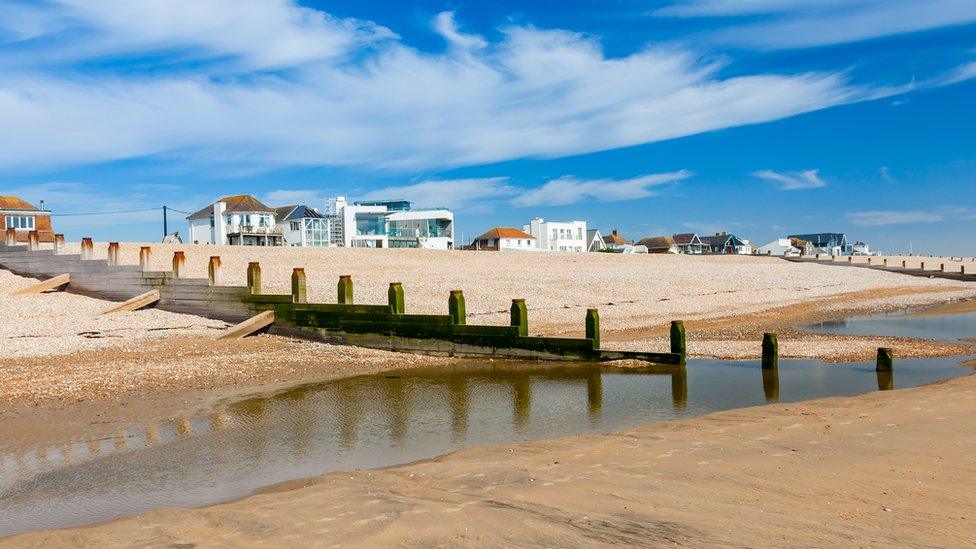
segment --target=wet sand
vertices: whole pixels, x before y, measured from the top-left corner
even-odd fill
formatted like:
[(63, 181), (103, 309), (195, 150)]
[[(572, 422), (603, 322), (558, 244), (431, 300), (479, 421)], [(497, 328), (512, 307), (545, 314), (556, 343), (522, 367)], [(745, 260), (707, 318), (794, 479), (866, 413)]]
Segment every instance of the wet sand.
[(385, 470), (353, 471), (283, 484), (242, 500), (200, 509), (164, 509), (102, 525), (21, 535), (0, 540), (2, 547), (99, 546), (168, 546), (236, 547), (263, 544), (274, 546), (506, 545), (529, 546), (681, 545), (790, 546), (972, 546), (976, 530), (976, 509), (973, 505), (972, 479), (976, 477), (976, 376), (967, 376), (922, 387), (786, 405), (773, 405), (722, 412), (691, 420), (659, 423), (609, 434), (469, 449), (434, 459)]

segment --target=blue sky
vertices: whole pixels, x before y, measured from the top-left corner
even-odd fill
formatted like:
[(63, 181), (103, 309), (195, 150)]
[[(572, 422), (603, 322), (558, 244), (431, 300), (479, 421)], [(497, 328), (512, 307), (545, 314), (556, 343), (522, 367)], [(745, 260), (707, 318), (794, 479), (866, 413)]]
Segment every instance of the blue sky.
[[(617, 228), (628, 237), (727, 230), (760, 244), (793, 232), (842, 231), (892, 253), (913, 249), (938, 254), (975, 254), (971, 233), (976, 217), (976, 3), (971, 0), (729, 0), (480, 2), (417, 0), (385, 2), (259, 0), (127, 1), (94, 0), (0, 1), (0, 194), (16, 194), (65, 214), (171, 207), (192, 212), (224, 194), (251, 193), (273, 205), (303, 202), (320, 208), (327, 196), (408, 198), (421, 205), (453, 207), (459, 236), (468, 239), (494, 225), (520, 226), (531, 218), (582, 219), (603, 230)], [(54, 223), (72, 239), (155, 240), (162, 234), (159, 212), (134, 212), (99, 216), (58, 216)], [(170, 225), (186, 230), (178, 213)]]

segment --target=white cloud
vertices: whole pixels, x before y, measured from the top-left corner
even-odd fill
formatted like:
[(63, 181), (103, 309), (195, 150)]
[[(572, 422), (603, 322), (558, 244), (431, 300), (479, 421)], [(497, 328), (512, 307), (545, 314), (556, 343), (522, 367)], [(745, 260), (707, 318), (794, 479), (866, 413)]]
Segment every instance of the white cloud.
[(875, 211), (850, 212), (846, 214), (847, 218), (855, 225), (862, 226), (878, 226), (898, 224), (927, 223), (932, 223), (942, 221), (944, 216), (936, 213), (923, 211)]
[(264, 195), (263, 200), (267, 205), (274, 207), (297, 204), (305, 205), (321, 209), (324, 205), (325, 201), (333, 195), (324, 194), (319, 190), (305, 190), (297, 189), (293, 190), (281, 189), (271, 191)]
[(717, 32), (713, 37), (721, 42), (767, 49), (810, 47), (851, 42), (974, 22), (976, 18), (976, 3), (971, 0), (695, 0), (677, 0), (671, 5), (655, 11), (656, 15), (684, 17), (722, 17), (763, 16), (759, 22), (742, 23)]
[[(653, 142), (746, 124), (760, 123), (899, 91), (850, 87), (842, 73), (825, 72), (724, 76), (722, 64), (703, 61), (694, 51), (651, 46), (626, 56), (608, 57), (595, 37), (567, 31), (514, 26), (501, 29), (502, 39), (492, 42), (460, 31), (451, 11), (438, 15), (433, 27), (452, 44), (444, 53), (423, 53), (399, 41), (392, 32), (368, 22), (337, 18), (287, 0), (255, 0), (242, 10), (234, 0), (111, 2), (107, 0), (59, 0), (36, 8), (69, 24), (71, 32), (42, 34), (21, 45), (15, 54), (0, 57), (0, 169), (37, 169), (151, 156), (222, 170), (269, 169), (284, 166), (365, 166), (379, 170), (411, 170), (465, 166), (523, 158), (552, 158)], [(127, 68), (126, 60), (157, 57), (156, 71)], [(110, 60), (96, 70), (76, 71), (70, 62)]]
[(887, 166), (882, 166), (879, 170), (879, 174), (882, 180), (887, 183), (893, 185), (897, 185), (898, 183), (896, 179), (891, 175), (890, 170)]
[(694, 175), (689, 170), (682, 170), (675, 172), (645, 175), (625, 180), (599, 179), (593, 180), (582, 180), (572, 176), (565, 176), (552, 180), (541, 186), (523, 193), (512, 200), (513, 205), (524, 207), (543, 205), (552, 206), (575, 204), (586, 199), (608, 202), (638, 199), (654, 195), (653, 187), (686, 179)]
[[(847, 88), (840, 74), (822, 73), (720, 77), (720, 66), (701, 62), (692, 52), (650, 48), (622, 57), (606, 57), (596, 39), (572, 32), (521, 27), (503, 28), (503, 40), (479, 48), (435, 54), (422, 53), (395, 40), (375, 43), (362, 23), (342, 20), (281, 0), (261, 0), (254, 9), (228, 9), (224, 1), (114, 3), (63, 1), (58, 12), (69, 10), (85, 39), (82, 44), (60, 42), (57, 34), (30, 42), (46, 52), (54, 50), (65, 56), (134, 55), (164, 50), (164, 59), (177, 63), (187, 57), (221, 62), (226, 55), (241, 59), (247, 65), (228, 75), (226, 64), (213, 69), (204, 63), (152, 74), (109, 67), (81, 75), (71, 70), (48, 72), (38, 66), (0, 69), (0, 168), (63, 165), (161, 155), (213, 165), (366, 165), (380, 169), (444, 168), (528, 157), (556, 157), (662, 140), (726, 127), (772, 120), (859, 99), (864, 91)], [(452, 40), (477, 45), (458, 32), (452, 17), (441, 16), (438, 29)], [(287, 74), (247, 72), (256, 67), (295, 66)], [(334, 58), (345, 54), (356, 60), (341, 63)], [(365, 31), (368, 46), (357, 37)]]
[(753, 172), (752, 175), (779, 186), (779, 190), (793, 190), (817, 188), (826, 186), (828, 184), (819, 177), (819, 170), (814, 169), (795, 172), (791, 172), (779, 173), (769, 169)]
[(486, 210), (492, 204), (514, 193), (515, 189), (509, 185), (507, 177), (490, 177), (488, 178), (477, 178), (427, 181), (403, 186), (392, 186), (375, 190), (366, 194), (362, 199), (369, 200), (394, 199), (406, 199), (414, 202), (417, 207), (444, 207), (458, 211)]
[(452, 46), (466, 50), (471, 49), (481, 49), (487, 47), (487, 42), (480, 36), (461, 33), (454, 18), (454, 12), (446, 11), (438, 14), (434, 21), (433, 28), (447, 40)]

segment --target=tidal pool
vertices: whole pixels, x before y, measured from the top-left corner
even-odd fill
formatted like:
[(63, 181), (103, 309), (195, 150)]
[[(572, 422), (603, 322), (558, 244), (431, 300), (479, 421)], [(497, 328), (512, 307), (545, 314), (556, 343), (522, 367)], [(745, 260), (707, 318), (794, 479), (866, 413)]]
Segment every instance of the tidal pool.
[(111, 439), (65, 441), (62, 445), (0, 455), (0, 535), (104, 521), (169, 506), (201, 506), (240, 497), (279, 482), (342, 470), (383, 467), (440, 455), (463, 447), (610, 431), (651, 422), (695, 416), (774, 401), (787, 402), (837, 395), (849, 395), (890, 387), (907, 387), (972, 372), (956, 359), (897, 359), (894, 377), (877, 377), (873, 363), (830, 364), (811, 360), (782, 360), (776, 374), (761, 371), (758, 361), (692, 360), (684, 369), (660, 368), (634, 371), (604, 370), (593, 364), (494, 363), (399, 371), (312, 384), (226, 403), (207, 415), (133, 426)]
[(887, 313), (873, 314), (823, 322), (806, 326), (803, 328), (813, 332), (852, 335), (904, 337), (941, 340), (945, 341), (976, 340), (976, 312), (953, 314), (928, 314), (923, 310), (909, 310)]

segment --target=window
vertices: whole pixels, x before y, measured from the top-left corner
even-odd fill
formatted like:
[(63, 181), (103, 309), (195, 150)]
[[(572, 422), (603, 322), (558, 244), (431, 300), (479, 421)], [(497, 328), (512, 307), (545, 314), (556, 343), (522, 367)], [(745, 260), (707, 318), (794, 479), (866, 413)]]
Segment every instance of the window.
[(553, 240), (557, 239), (557, 229), (553, 228), (555, 229), (552, 229), (552, 238)]
[(291, 221), (289, 225), (291, 231), (299, 231), (302, 229), (300, 221)]
[(22, 229), (27, 230), (31, 230), (35, 229), (35, 216), (16, 216), (12, 215), (10, 216), (6, 216), (6, 228)]
[(583, 231), (581, 227), (579, 228), (578, 229), (578, 240), (583, 240)]

